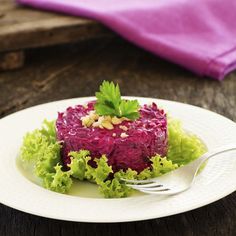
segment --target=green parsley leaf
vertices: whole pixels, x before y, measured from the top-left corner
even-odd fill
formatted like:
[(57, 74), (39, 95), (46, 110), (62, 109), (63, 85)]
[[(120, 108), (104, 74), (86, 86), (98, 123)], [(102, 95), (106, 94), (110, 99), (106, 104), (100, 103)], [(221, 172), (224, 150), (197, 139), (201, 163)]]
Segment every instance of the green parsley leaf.
[(107, 115), (121, 117), (125, 117), (132, 120), (139, 118), (139, 104), (137, 100), (127, 100), (121, 99), (120, 89), (118, 83), (116, 86), (113, 82), (103, 81), (102, 85), (100, 87), (100, 91), (95, 94), (97, 99), (95, 106), (96, 113), (99, 115)]
[(139, 104), (137, 100), (129, 101), (131, 100), (122, 100), (119, 107), (120, 113), (121, 113), (123, 117), (127, 117), (129, 119), (134, 120), (138, 118), (139, 118), (139, 114), (138, 110), (139, 108)]

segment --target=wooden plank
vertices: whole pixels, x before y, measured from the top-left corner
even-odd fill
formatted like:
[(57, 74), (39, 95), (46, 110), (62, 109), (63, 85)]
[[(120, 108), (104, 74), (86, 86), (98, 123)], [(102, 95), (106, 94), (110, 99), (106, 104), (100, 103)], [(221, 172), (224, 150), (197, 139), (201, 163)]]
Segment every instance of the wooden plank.
[(13, 0), (0, 0), (0, 51), (9, 51), (27, 48), (47, 46), (65, 43), (70, 43), (90, 38), (95, 38), (114, 35), (111, 31), (95, 21), (52, 13), (35, 10), (17, 5)]
[(14, 52), (1, 53), (0, 56), (0, 71), (3, 70), (10, 70), (17, 69), (23, 66), (24, 64), (24, 52), (22, 51), (16, 51)]

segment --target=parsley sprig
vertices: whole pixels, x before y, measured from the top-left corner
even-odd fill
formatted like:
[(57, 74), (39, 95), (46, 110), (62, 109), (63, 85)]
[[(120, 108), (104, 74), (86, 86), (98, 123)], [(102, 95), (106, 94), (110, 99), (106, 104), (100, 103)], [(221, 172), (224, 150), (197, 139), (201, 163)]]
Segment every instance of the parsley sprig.
[(96, 113), (99, 115), (107, 115), (121, 117), (125, 117), (132, 120), (139, 118), (139, 104), (137, 100), (126, 100), (121, 98), (120, 89), (118, 83), (116, 86), (113, 82), (103, 81), (102, 85), (100, 87), (100, 91), (95, 93), (97, 100), (95, 106)]

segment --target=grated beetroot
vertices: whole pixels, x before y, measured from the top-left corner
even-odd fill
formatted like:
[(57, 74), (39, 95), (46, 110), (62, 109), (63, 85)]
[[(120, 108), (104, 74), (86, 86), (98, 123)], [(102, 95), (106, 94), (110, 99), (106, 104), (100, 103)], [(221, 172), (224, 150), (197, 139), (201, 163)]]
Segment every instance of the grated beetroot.
[[(165, 156), (167, 152), (167, 121), (165, 112), (161, 109), (158, 109), (157, 105), (154, 102), (151, 106), (145, 105), (140, 108), (140, 119), (133, 121), (124, 121), (119, 125), (115, 125), (114, 129), (110, 130), (91, 127), (87, 128), (82, 126), (81, 117), (87, 115), (89, 111), (94, 110), (94, 102), (90, 102), (87, 107), (80, 105), (75, 106), (74, 108), (70, 107), (64, 112), (58, 114), (58, 117), (56, 123), (58, 140), (62, 142), (62, 161), (65, 166), (70, 163), (70, 158), (67, 154), (71, 151), (78, 151), (82, 149), (89, 150), (92, 158), (99, 158), (104, 153), (108, 159), (108, 164), (112, 166), (113, 171), (115, 172), (121, 169), (125, 170), (130, 168), (139, 172), (151, 165), (149, 158), (159, 153), (161, 156)], [(128, 129), (125, 133), (129, 136), (123, 138), (119, 135), (125, 131), (119, 128), (120, 125), (128, 126)], [(91, 161), (90, 165), (95, 165), (95, 163)], [(114, 137), (114, 133), (117, 135)]]

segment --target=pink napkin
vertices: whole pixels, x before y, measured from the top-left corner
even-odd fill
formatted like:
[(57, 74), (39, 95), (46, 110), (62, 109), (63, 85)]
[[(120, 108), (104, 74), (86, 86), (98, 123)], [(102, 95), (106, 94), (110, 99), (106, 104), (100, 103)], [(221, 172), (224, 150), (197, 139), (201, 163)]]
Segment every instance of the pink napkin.
[(219, 80), (223, 79), (225, 75), (236, 68), (236, 0), (18, 0), (19, 3), (42, 9), (51, 10), (88, 18), (94, 19), (102, 23), (131, 42), (159, 56), (182, 66), (202, 76), (208, 76)]

